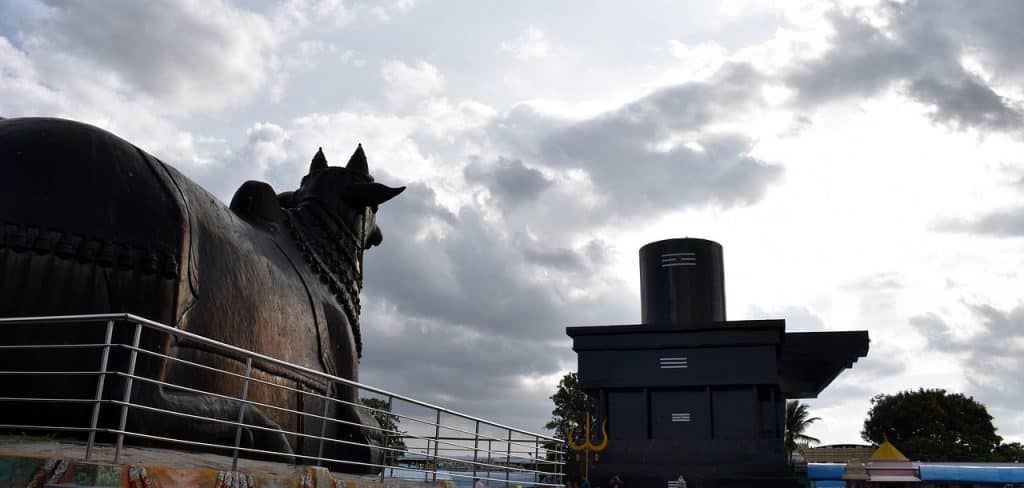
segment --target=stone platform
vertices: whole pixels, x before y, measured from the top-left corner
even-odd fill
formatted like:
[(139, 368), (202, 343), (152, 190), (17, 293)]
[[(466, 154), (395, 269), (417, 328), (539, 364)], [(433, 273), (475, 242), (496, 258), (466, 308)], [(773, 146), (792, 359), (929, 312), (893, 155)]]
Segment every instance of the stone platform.
[(372, 476), (335, 473), (324, 468), (246, 459), (238, 459), (238, 471), (230, 471), (231, 457), (214, 454), (145, 447), (123, 447), (120, 464), (110, 463), (114, 456), (113, 445), (95, 444), (91, 461), (84, 461), (86, 443), (42, 437), (0, 435), (0, 487), (113, 487), (136, 488), (412, 488), (453, 488), (450, 481), (428, 482)]

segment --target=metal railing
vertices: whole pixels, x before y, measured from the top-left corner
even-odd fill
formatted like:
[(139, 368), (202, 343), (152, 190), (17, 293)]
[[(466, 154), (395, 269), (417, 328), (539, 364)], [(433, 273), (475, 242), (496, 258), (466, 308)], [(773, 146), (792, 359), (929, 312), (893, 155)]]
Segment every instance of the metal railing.
[[(0, 354), (60, 354), (68, 365), (68, 355), (98, 362), (75, 370), (22, 369), (0, 368), (0, 406), (43, 404), (92, 408), (86, 425), (52, 425), (57, 419), (43, 423), (8, 423), (0, 417), (0, 430), (63, 433), (86, 438), (85, 461), (94, 458), (100, 435), (113, 444), (112, 462), (119, 463), (127, 437), (129, 444), (166, 446), (231, 455), (230, 471), (236, 471), (239, 458), (275, 459), (291, 463), (326, 466), (345, 471), (344, 465), (361, 470), (379, 471), (381, 476), (421, 479), (425, 481), (450, 480), (467, 487), (476, 477), (488, 484), (562, 486), (564, 455), (562, 440), (508, 426), (270, 357), (129, 314), (107, 314), (16, 318), (0, 318)], [(223, 399), (239, 405), (237, 416), (225, 418), (191, 414), (132, 401), (140, 385)], [(186, 419), (191, 422), (217, 424), (235, 430), (231, 443), (146, 432), (127, 421), (131, 411), (159, 417)], [(208, 391), (138, 371), (136, 365), (143, 360), (166, 362), (164, 366), (174, 364), (196, 369), (227, 381), (242, 382), (237, 396)], [(242, 373), (179, 358), (145, 347), (143, 329), (170, 336), (245, 365)], [(331, 424), (375, 430), (383, 435), (383, 445), (374, 446), (384, 452), (383, 462), (363, 462), (325, 453), (325, 446), (365, 447), (370, 445), (331, 437), (326, 431)], [(53, 396), (17, 396), (18, 388), (5, 388), (14, 379), (59, 377), (95, 380), (95, 394), (90, 398), (66, 398), (57, 390)], [(12, 326), (45, 327), (49, 326), (102, 328), (102, 343), (11, 343), (18, 338), (9, 332)], [(280, 452), (242, 445), (243, 431), (284, 435), (288, 439), (317, 443), (316, 453)], [(246, 422), (246, 410), (276, 411), (320, 427), (318, 435), (300, 428), (275, 428)], [(250, 388), (277, 389), (298, 399), (296, 403), (323, 404), (319, 411), (260, 402), (250, 399)], [(327, 385), (324, 390), (262, 379), (254, 374), (255, 364)], [(364, 425), (330, 416), (331, 408), (359, 408), (377, 419), (378, 425)], [(355, 389), (361, 401), (348, 401), (333, 393), (343, 389)]]

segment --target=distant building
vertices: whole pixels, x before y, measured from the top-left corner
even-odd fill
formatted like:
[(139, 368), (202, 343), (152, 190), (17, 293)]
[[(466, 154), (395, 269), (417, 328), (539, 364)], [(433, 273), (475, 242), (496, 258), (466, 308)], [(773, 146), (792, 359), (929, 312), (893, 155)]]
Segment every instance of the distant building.
[(1024, 488), (1024, 465), (1013, 463), (981, 463), (925, 462), (911, 461), (894, 446), (886, 440), (865, 459), (854, 457), (847, 461), (835, 463), (808, 462), (807, 476), (814, 488), (951, 488), (981, 487)]
[(858, 460), (863, 461), (869, 458), (879, 446), (864, 444), (835, 444), (801, 449), (799, 450), (808, 463), (846, 463), (851, 460)]

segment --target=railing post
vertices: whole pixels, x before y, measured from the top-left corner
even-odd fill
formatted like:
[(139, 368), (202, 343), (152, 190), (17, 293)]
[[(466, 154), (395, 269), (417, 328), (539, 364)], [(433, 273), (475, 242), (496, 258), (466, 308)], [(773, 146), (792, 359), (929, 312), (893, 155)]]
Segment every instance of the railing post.
[(439, 445), (440, 427), (441, 411), (437, 409), (436, 413), (435, 428), (434, 440), (433, 473), (432, 479), (435, 483), (437, 478), (438, 460), (438, 451)]
[[(492, 472), (492, 449), (493, 451), (492, 444), (492, 439), (488, 438), (487, 459), (487, 478), (491, 478)], [(489, 485), (489, 481), (487, 484)]]
[(322, 462), (324, 442), (327, 426), (327, 416), (329, 412), (329, 407), (331, 403), (332, 392), (333, 386), (333, 382), (328, 382), (327, 387), (325, 392), (324, 407), (322, 411), (321, 427), (320, 434), (317, 459), (317, 466), (321, 466)]
[(538, 437), (535, 437), (534, 468), (533, 466), (534, 476), (534, 482), (537, 483), (539, 482), (539, 455), (540, 441)]
[(424, 483), (428, 482), (429, 476), (429, 471), (425, 468), (427, 468), (427, 460), (430, 452), (431, 440), (427, 438), (427, 443), (426, 448), (424, 452), (424, 459), (423, 457), (424, 465), (423, 464), (424, 472)]
[(236, 429), (232, 461), (232, 471), (237, 471), (237, 467), (242, 431), (242, 424), (244, 420), (247, 407), (247, 397), (252, 367), (252, 358), (250, 355), (246, 361), (246, 366), (240, 399), (241, 401)]
[(559, 443), (555, 450), (555, 457), (557, 457), (559, 461), (557, 465), (558, 481), (562, 482), (563, 486), (565, 483), (565, 463), (569, 461), (568, 456), (568, 452), (565, 451), (566, 444), (564, 443)]
[(512, 431), (510, 428), (508, 431), (508, 437), (506, 459), (505, 474), (505, 478), (506, 488), (509, 486), (509, 482), (511, 466), (512, 435)]
[(478, 461), (479, 441), (480, 426), (480, 422), (478, 419), (475, 423), (474, 452), (473, 450), (473, 475), (474, 481), (477, 476)]
[[(385, 466), (389, 466), (389, 455), (393, 460), (395, 456), (390, 449), (391, 432), (389, 426), (393, 425), (392, 420), (390, 415), (393, 407), (393, 396), (388, 395), (387, 412), (385, 415), (385, 419), (389, 421), (385, 423), (384, 452), (383, 463)], [(385, 467), (382, 471), (382, 475), (384, 472)]]
[(131, 396), (133, 384), (133, 377), (135, 373), (135, 369), (142, 328), (142, 323), (137, 321), (134, 333), (132, 344), (133, 348), (130, 353), (129, 364), (126, 380), (118, 432), (113, 463), (118, 464), (120, 460), (120, 456), (123, 445), (124, 433), (126, 426), (128, 410), (131, 402)]
[(110, 350), (114, 325), (114, 321), (111, 320), (107, 322), (105, 333), (104, 345), (101, 354), (99, 373), (96, 390), (95, 400), (92, 413), (85, 457), (86, 461), (90, 461), (95, 439), (101, 405)]

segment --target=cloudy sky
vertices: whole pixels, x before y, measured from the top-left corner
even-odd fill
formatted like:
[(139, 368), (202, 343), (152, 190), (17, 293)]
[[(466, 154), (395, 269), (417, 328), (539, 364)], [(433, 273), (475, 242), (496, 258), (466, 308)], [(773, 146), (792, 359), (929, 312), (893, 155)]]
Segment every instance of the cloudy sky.
[(821, 420), (810, 432), (827, 443), (856, 441), (872, 395), (920, 387), (941, 387), (970, 394), (988, 406), (1003, 437), (1024, 442), (1024, 278), (1024, 64), (1018, 48), (1024, 44), (1024, 1), (859, 2), (855, 3), (618, 1), (506, 2), (403, 0), (368, 3), (344, 0), (50, 2), (0, 1), (0, 117), (41, 115), (73, 118), (107, 128), (173, 165), (226, 201), (245, 179), (265, 180), (281, 191), (296, 187), (318, 145), (338, 165), (362, 142), (378, 181), (410, 188), (378, 214), (386, 240), (365, 258), (363, 382), (536, 431), (550, 418), (550, 395), (559, 377), (576, 366), (564, 326), (633, 323), (639, 321), (638, 247), (649, 241), (685, 235), (713, 239), (724, 245), (729, 319), (785, 318), (791, 331), (869, 329), (872, 352), (810, 404)]

